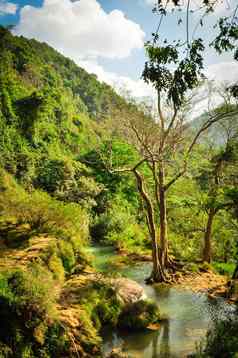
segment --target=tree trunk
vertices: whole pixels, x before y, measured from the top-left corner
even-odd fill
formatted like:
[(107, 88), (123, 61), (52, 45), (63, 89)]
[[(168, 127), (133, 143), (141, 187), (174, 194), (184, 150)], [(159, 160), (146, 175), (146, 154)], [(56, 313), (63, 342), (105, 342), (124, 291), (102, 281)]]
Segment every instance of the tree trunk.
[(203, 259), (203, 262), (211, 263), (212, 253), (211, 243), (212, 229), (213, 222), (216, 212), (212, 207), (210, 210), (209, 208), (208, 218), (205, 232), (204, 239)]
[(235, 270), (233, 274), (232, 279), (238, 279), (238, 262), (235, 269)]
[(144, 187), (143, 178), (137, 170), (133, 170), (137, 181), (138, 190), (144, 202), (147, 215), (147, 223), (149, 231), (152, 241), (152, 251), (153, 267), (151, 275), (148, 281), (157, 282), (165, 282), (166, 278), (164, 272), (163, 264), (160, 259), (159, 255), (158, 240), (156, 227), (154, 217), (154, 212), (153, 205)]
[(160, 226), (160, 252), (161, 262), (163, 266), (164, 267), (168, 267), (168, 247), (167, 226), (167, 213), (166, 198), (166, 194), (164, 186), (164, 168), (163, 163), (160, 163), (159, 170), (159, 198), (160, 206), (159, 210)]

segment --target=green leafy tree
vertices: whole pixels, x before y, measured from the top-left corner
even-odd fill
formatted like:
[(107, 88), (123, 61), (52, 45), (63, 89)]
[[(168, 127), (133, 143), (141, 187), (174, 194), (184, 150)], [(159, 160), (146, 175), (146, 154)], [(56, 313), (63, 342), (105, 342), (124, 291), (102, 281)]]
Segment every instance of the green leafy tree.
[[(146, 159), (152, 171), (154, 180), (156, 199), (159, 207), (160, 225), (160, 244), (158, 256), (162, 270), (168, 268), (173, 264), (169, 258), (168, 251), (167, 222), (167, 201), (166, 197), (168, 189), (181, 177), (186, 173), (190, 155), (201, 134), (207, 130), (214, 123), (224, 118), (228, 118), (237, 114), (237, 108), (231, 110), (226, 108), (219, 112), (214, 111), (197, 132), (188, 146), (183, 149), (185, 155), (182, 166), (171, 180), (166, 180), (168, 163), (173, 159), (173, 149), (180, 141), (185, 125), (184, 117), (181, 115), (188, 102), (188, 97), (189, 93), (199, 86), (204, 77), (203, 73), (205, 45), (203, 39), (199, 37), (190, 37), (189, 17), (190, 11), (190, 1), (187, 2), (186, 9), (186, 19), (185, 23), (186, 31), (186, 38), (177, 40), (170, 42), (159, 35), (163, 18), (166, 18), (167, 12), (166, 8), (169, 2), (164, 3), (159, 0), (153, 11), (158, 13), (160, 18), (158, 27), (155, 33), (152, 34), (152, 41), (147, 42), (145, 46), (148, 58), (143, 73), (143, 79), (154, 86), (157, 94), (157, 115), (156, 124), (158, 136), (158, 147), (155, 152), (151, 151), (151, 147), (145, 146), (145, 142), (142, 138), (142, 142), (146, 155)], [(205, 1), (200, 4), (205, 6), (208, 13), (212, 10), (213, 5), (209, 1)], [(154, 280), (164, 281), (164, 277), (158, 277), (161, 275), (155, 274)], [(176, 8), (181, 6), (180, 1), (171, 1)], [(218, 45), (222, 52), (227, 49)], [(230, 39), (233, 35), (233, 31), (229, 36)]]

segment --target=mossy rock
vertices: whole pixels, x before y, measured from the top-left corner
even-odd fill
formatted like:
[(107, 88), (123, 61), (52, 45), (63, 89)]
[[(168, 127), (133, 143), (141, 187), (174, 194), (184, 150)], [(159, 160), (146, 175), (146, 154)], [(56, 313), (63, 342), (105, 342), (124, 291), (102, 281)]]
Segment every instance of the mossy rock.
[(150, 324), (155, 323), (159, 321), (160, 315), (157, 305), (152, 302), (145, 300), (141, 300), (133, 304), (127, 306), (123, 311), (119, 317), (118, 324), (119, 327), (134, 330), (143, 330), (147, 328)]
[(212, 272), (213, 270), (213, 269), (212, 265), (206, 262), (202, 263), (199, 267), (199, 271), (204, 272)]
[(122, 309), (121, 302), (116, 298), (115, 293), (112, 293), (112, 296), (109, 298), (105, 298), (100, 301), (95, 308), (95, 311), (96, 315), (99, 319), (101, 325), (105, 325), (116, 326), (118, 319)]
[(114, 348), (111, 353), (106, 357), (109, 358), (129, 358), (129, 357), (126, 353), (122, 352), (120, 348)]
[(197, 273), (199, 272), (199, 266), (195, 263), (188, 263), (185, 268), (186, 268), (186, 270), (190, 272)]

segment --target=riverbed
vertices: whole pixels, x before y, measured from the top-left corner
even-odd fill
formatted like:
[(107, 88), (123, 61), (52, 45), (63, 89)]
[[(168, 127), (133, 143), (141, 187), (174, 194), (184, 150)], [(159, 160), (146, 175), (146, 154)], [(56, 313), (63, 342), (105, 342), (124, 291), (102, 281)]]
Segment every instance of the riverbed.
[[(119, 274), (137, 281), (144, 289), (148, 298), (157, 303), (161, 312), (161, 316), (166, 318), (162, 321), (159, 330), (134, 333), (117, 331), (118, 330), (110, 331), (105, 330), (104, 335), (103, 351), (105, 355), (115, 348), (120, 348), (132, 358), (157, 358), (186, 357), (194, 352), (199, 343), (206, 335), (208, 328), (212, 326), (216, 320), (225, 317), (234, 311), (235, 307), (227, 303), (221, 298), (213, 299), (209, 299), (205, 293), (195, 293), (189, 290), (176, 287), (156, 285), (151, 286), (144, 284), (144, 279), (149, 276), (151, 269), (151, 263), (144, 262), (118, 268), (114, 274)], [(95, 257), (94, 263), (96, 268), (100, 271), (105, 272), (112, 271), (108, 261), (116, 255), (112, 247), (93, 247), (89, 250)]]

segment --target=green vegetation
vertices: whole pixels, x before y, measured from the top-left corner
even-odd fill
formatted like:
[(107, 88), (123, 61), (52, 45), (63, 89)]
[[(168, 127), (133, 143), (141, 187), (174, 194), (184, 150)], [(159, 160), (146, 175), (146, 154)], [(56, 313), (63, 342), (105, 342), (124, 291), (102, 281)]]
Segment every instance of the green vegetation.
[(238, 325), (238, 321), (231, 318), (224, 321), (217, 322), (214, 328), (211, 329), (208, 333), (206, 339), (203, 343), (199, 348), (199, 352), (194, 356), (197, 357), (211, 358), (216, 357), (224, 357), (236, 358), (238, 350), (238, 339), (237, 335)]
[(130, 306), (123, 312), (122, 313), (119, 318), (119, 326), (130, 330), (133, 329), (139, 330), (147, 328), (149, 324), (158, 323), (160, 317), (158, 308), (154, 303), (143, 300), (139, 301), (135, 304)]
[(236, 266), (236, 264), (232, 262), (228, 263), (218, 262), (214, 262), (213, 265), (214, 269), (219, 273), (223, 275), (225, 274), (226, 275), (231, 278), (235, 270)]
[[(140, 300), (124, 308), (115, 291), (93, 268), (93, 258), (85, 253), (90, 242), (113, 246), (118, 256), (107, 263), (108, 269), (130, 263), (133, 257), (148, 257), (152, 251), (153, 267), (150, 282), (173, 281), (181, 275), (177, 270), (189, 271), (194, 274), (212, 270), (232, 277), (237, 261), (237, 211), (238, 139), (237, 108), (234, 103), (215, 109), (213, 115), (220, 117), (221, 123), (213, 126), (213, 132), (221, 139), (228, 133), (227, 137), (214, 143), (203, 139), (195, 140), (197, 131), (193, 122), (185, 126), (182, 106), (186, 92), (198, 86), (202, 67), (200, 56), (204, 46), (199, 41), (191, 44), (190, 57), (186, 66), (193, 69), (188, 78), (182, 77), (183, 67), (179, 62), (178, 78), (163, 68), (162, 78), (157, 76), (161, 63), (177, 63), (177, 53), (168, 51), (169, 46), (162, 47), (159, 53), (149, 43), (147, 47), (149, 59), (143, 75), (146, 81), (152, 82), (158, 91), (159, 105), (166, 104), (159, 99), (162, 92), (173, 105), (174, 113), (168, 115), (170, 121), (163, 123), (162, 111), (159, 122), (155, 120), (150, 108), (126, 100), (115, 93), (113, 89), (85, 71), (47, 45), (15, 36), (0, 26), (0, 259), (0, 355), (4, 357), (101, 357), (101, 331), (104, 326), (141, 330), (158, 321), (159, 311), (155, 303)], [(223, 336), (227, 323), (223, 321), (207, 338), (207, 343), (201, 352), (211, 358), (217, 342), (222, 352), (233, 352), (237, 345), (232, 323), (228, 334)], [(206, 115), (200, 119), (203, 132), (209, 135)]]
[[(99, 330), (105, 325), (117, 326), (122, 307), (111, 287), (99, 283), (83, 284), (80, 290), (77, 306), (70, 302), (64, 306), (67, 283), (74, 272), (82, 272), (90, 266), (90, 258), (85, 254), (90, 232), (94, 240), (112, 244), (118, 248), (132, 251), (150, 246), (139, 209), (140, 205), (133, 181), (106, 173), (98, 157), (96, 134), (99, 119), (103, 120), (109, 114), (110, 106), (129, 106), (109, 86), (99, 83), (94, 76), (88, 74), (45, 44), (12, 36), (10, 32), (0, 28), (0, 166), (0, 210), (1, 214), (0, 231), (1, 258), (0, 275), (0, 316), (3, 323), (0, 332), (0, 354), (4, 357), (48, 357), (80, 354), (91, 357), (100, 355), (100, 345)], [(116, 149), (119, 155), (128, 155), (121, 142)]]
[[(11, 353), (9, 356), (23, 357), (50, 356), (50, 350), (52, 349), (56, 352), (60, 352), (61, 348), (66, 348), (66, 344), (62, 329), (62, 336), (57, 343), (56, 339), (53, 347), (48, 345), (54, 342), (56, 332), (61, 329), (57, 321), (57, 313), (55, 309), (56, 298), (55, 293), (52, 289), (54, 282), (49, 272), (38, 265), (33, 265), (28, 271), (18, 270), (1, 275), (0, 282), (0, 299), (1, 319), (2, 323), (0, 333), (2, 347), (1, 348), (1, 353), (4, 357), (3, 351), (7, 348)], [(51, 289), (52, 294), (48, 295)]]

